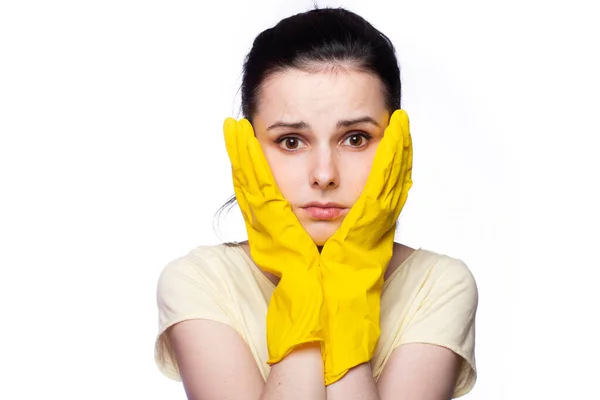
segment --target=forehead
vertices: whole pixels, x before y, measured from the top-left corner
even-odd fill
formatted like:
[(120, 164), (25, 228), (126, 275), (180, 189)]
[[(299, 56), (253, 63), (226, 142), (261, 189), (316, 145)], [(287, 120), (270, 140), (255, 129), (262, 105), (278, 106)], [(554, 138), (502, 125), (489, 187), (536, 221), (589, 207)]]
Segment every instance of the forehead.
[(375, 75), (350, 69), (341, 69), (316, 72), (311, 72), (295, 69), (289, 69), (272, 75), (263, 83), (258, 98), (257, 118), (266, 123), (276, 120), (309, 120), (328, 118), (334, 119), (368, 115), (381, 115), (386, 109), (383, 86), (379, 78)]

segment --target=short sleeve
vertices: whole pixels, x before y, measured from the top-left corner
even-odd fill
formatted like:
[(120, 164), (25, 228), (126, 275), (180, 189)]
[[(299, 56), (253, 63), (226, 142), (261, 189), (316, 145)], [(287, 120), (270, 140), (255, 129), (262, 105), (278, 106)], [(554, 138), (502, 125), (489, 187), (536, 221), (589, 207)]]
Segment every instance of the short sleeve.
[(466, 264), (459, 260), (448, 257), (444, 258), (431, 272), (422, 290), (426, 291), (416, 312), (403, 330), (395, 347), (409, 343), (429, 343), (448, 348), (461, 357), (462, 361), (458, 378), (455, 387), (453, 398), (461, 397), (472, 389), (476, 380), (476, 366), (474, 350), (475, 342), (475, 317), (478, 305), (478, 289), (474, 278)]
[(180, 382), (181, 378), (174, 353), (166, 331), (170, 327), (179, 322), (192, 319), (205, 319), (220, 322), (233, 327), (232, 319), (227, 311), (228, 307), (226, 298), (220, 296), (217, 283), (207, 267), (202, 265), (201, 261), (187, 257), (182, 257), (171, 262), (164, 268), (160, 275), (157, 286), (157, 301), (159, 321), (159, 327), (155, 345), (155, 360), (158, 368), (165, 376)]

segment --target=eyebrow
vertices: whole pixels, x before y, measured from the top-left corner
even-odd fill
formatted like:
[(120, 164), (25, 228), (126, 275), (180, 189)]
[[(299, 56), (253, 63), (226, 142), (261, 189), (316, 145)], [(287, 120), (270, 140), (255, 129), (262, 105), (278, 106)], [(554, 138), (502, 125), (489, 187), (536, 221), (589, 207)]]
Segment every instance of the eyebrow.
[[(337, 128), (346, 127), (352, 126), (361, 123), (368, 123), (380, 127), (380, 125), (372, 118), (368, 116), (347, 120), (341, 120), (337, 122), (336, 126)], [(283, 127), (300, 130), (310, 128), (310, 125), (303, 121), (299, 122), (288, 122), (278, 121), (267, 128), (267, 131), (277, 128)]]

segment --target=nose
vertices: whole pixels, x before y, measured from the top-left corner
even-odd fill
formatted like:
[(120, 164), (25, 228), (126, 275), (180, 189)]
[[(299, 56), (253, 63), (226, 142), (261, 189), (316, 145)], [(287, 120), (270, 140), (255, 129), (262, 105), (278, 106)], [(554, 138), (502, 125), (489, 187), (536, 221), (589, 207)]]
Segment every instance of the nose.
[(313, 159), (311, 163), (312, 166), (309, 179), (312, 188), (324, 190), (337, 188), (339, 185), (339, 176), (336, 155), (331, 149), (323, 149), (313, 154)]

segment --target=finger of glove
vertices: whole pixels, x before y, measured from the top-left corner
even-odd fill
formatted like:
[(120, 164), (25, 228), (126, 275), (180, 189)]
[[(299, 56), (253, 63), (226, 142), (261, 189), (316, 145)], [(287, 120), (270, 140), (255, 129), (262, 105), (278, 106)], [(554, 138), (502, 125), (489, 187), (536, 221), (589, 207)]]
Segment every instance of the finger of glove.
[(236, 193), (236, 197), (240, 195), (239, 190), (247, 190), (247, 183), (246, 170), (244, 166), (242, 158), (243, 154), (243, 145), (244, 137), (238, 121), (232, 118), (227, 118), (224, 123), (224, 128), (223, 126), (226, 147), (232, 166), (232, 174), (234, 186)]
[(389, 196), (393, 196), (400, 181), (400, 176), (401, 160), (403, 156), (403, 132), (401, 123), (399, 109), (393, 113), (387, 128), (384, 130), (384, 136), (377, 149), (370, 174), (366, 185), (365, 190), (370, 196), (382, 199), (384, 201), (389, 201)]
[(386, 140), (387, 151), (390, 153), (385, 169), (381, 172), (384, 176), (384, 184), (382, 188), (383, 193), (386, 198), (398, 191), (398, 185), (402, 183), (403, 179), (401, 172), (403, 164), (403, 160), (406, 155), (405, 150), (403, 145), (406, 134), (407, 128), (405, 124), (405, 120), (406, 113), (402, 110), (396, 110), (392, 116), (384, 134), (384, 140)]
[(243, 153), (242, 149), (244, 138), (240, 128), (239, 122), (233, 118), (225, 119), (223, 128), (226, 147), (232, 166), (232, 174), (234, 189), (239, 207), (244, 217), (245, 221), (249, 221), (250, 215), (250, 210), (248, 206), (247, 195), (246, 196), (247, 184), (246, 172), (242, 165), (243, 161), (239, 158)]
[(223, 126), (223, 130), (227, 153), (231, 163), (232, 169), (232, 174), (234, 189), (236, 193), (236, 198), (240, 196), (239, 190), (241, 185), (243, 187), (243, 180), (241, 176), (243, 171), (240, 165), (239, 152), (239, 136), (238, 121), (230, 117), (225, 119)]
[(232, 165), (232, 169), (235, 173), (240, 169), (240, 165), (238, 153), (238, 121), (229, 117), (224, 120), (223, 129), (224, 138), (229, 159)]
[(398, 203), (399, 203), (399, 208), (402, 209), (408, 197), (408, 193), (412, 187), (413, 183), (412, 178), (412, 148), (407, 152), (406, 161), (406, 166), (403, 170), (401, 174), (402, 184), (402, 190), (400, 191)]
[(283, 198), (277, 186), (273, 175), (271, 169), (259, 143), (254, 134), (249, 121), (245, 120), (241, 122), (242, 127), (245, 132), (252, 132), (252, 134), (246, 134), (246, 151), (248, 156), (248, 160), (252, 165), (253, 174), (252, 179), (258, 190), (270, 197)]
[(254, 132), (250, 123), (245, 118), (237, 122), (238, 124), (236, 147), (237, 156), (239, 161), (239, 169), (238, 174), (241, 181), (242, 189), (253, 196), (260, 194), (259, 180), (255, 169), (255, 165), (248, 151), (248, 144), (249, 140), (254, 139)]
[(402, 132), (402, 144), (403, 148), (402, 157), (401, 172), (400, 172), (402, 181), (403, 183), (407, 173), (408, 173), (410, 177), (410, 173), (412, 170), (412, 156), (413, 152), (412, 145), (412, 137), (410, 131), (410, 123), (407, 115), (402, 109), (397, 111), (398, 118)]
[[(408, 117), (405, 111), (399, 109), (394, 112), (390, 120), (386, 133), (393, 143), (394, 156), (386, 172), (382, 196), (393, 211), (394, 213), (393, 217), (397, 218), (406, 200), (408, 191), (413, 183), (410, 180), (410, 175), (412, 168), (412, 144)], [(406, 179), (408, 173), (408, 180)]]
[(397, 111), (400, 124), (402, 128), (402, 143), (403, 147), (402, 156), (402, 160), (400, 165), (400, 169), (398, 173), (399, 182), (402, 186), (401, 190), (397, 192), (397, 199), (394, 199), (394, 203), (397, 204), (397, 210), (399, 214), (407, 199), (408, 193), (412, 185), (412, 170), (413, 156), (412, 137), (410, 131), (410, 123), (407, 115), (402, 109)]

